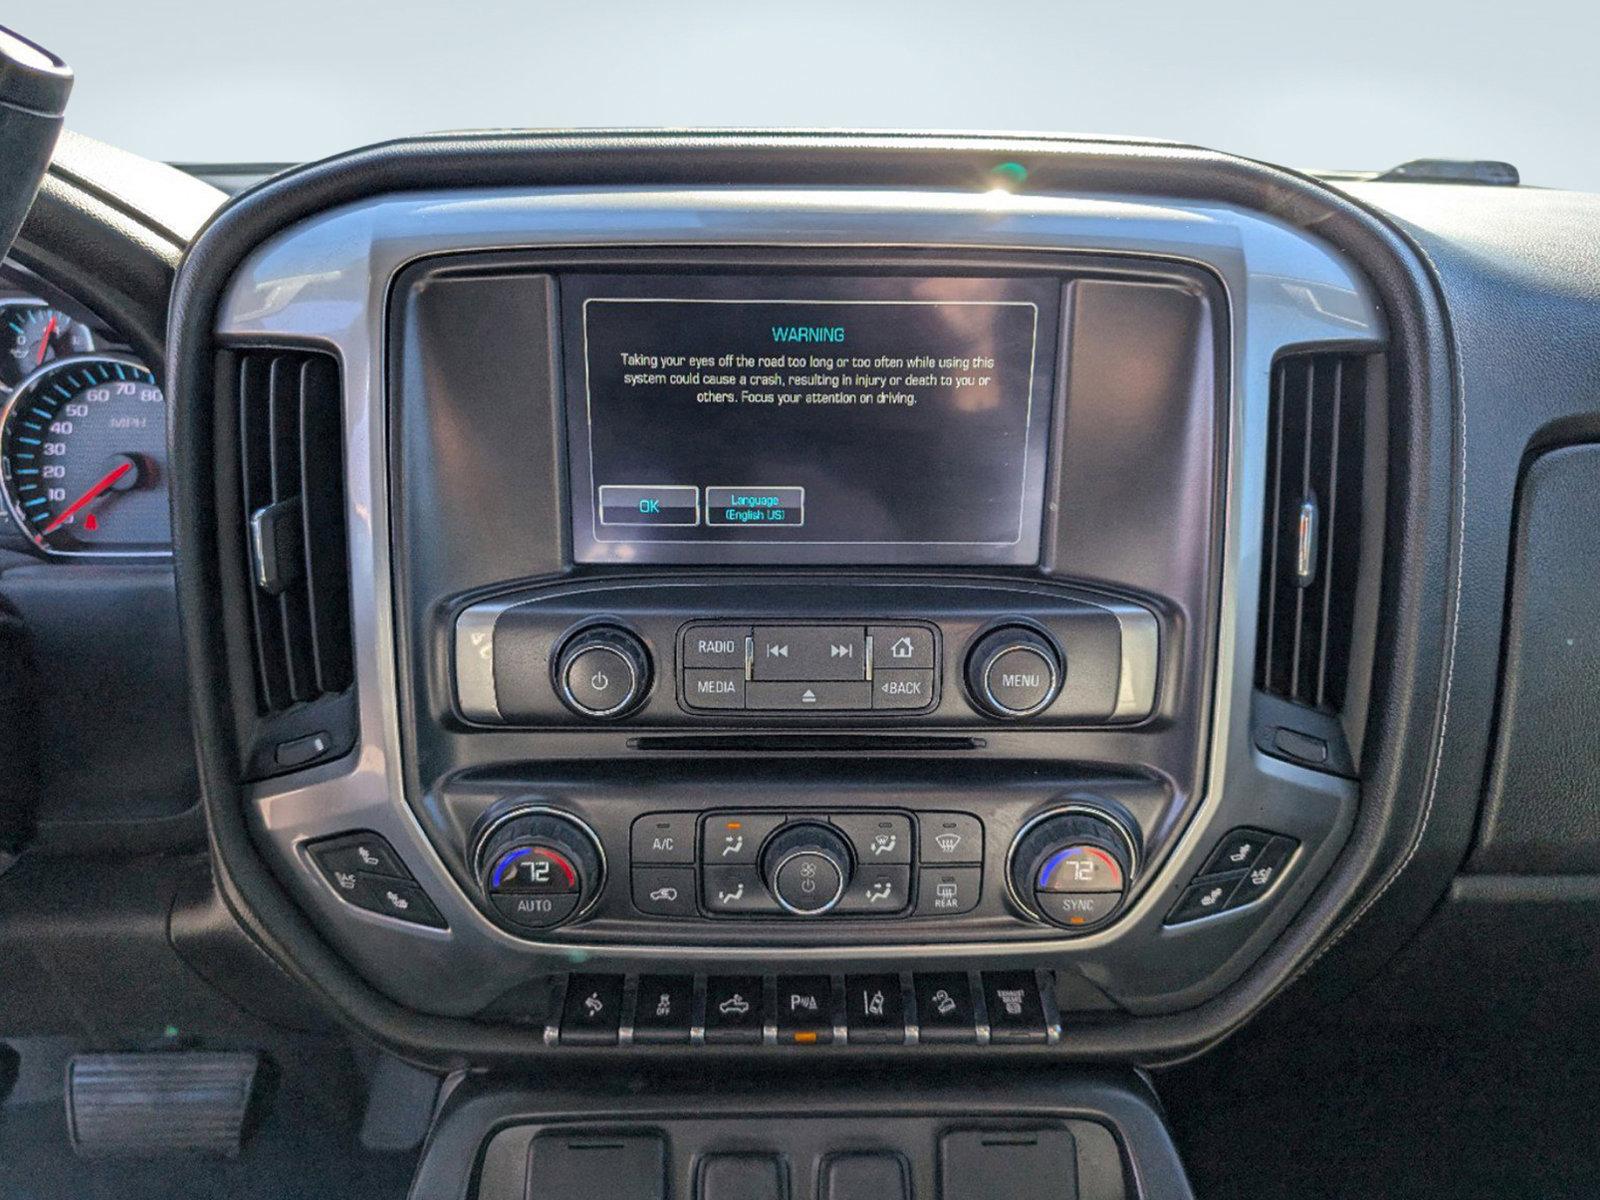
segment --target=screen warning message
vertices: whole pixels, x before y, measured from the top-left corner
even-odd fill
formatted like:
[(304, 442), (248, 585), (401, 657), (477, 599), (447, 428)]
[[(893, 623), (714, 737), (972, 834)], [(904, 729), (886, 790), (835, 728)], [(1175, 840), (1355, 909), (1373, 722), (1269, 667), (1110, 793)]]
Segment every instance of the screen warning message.
[[(1055, 347), (1041, 342), (1055, 316), (1009, 281), (902, 281), (902, 298), (645, 295), (589, 295), (582, 298), (579, 322), (582, 428), (572, 448), (589, 478), (575, 506), (593, 552), (585, 561), (658, 561), (649, 546), (699, 546), (702, 551), (659, 556), (671, 561), (738, 561), (716, 547), (789, 546), (788, 561), (1021, 561), (1035, 558), (1042, 473), (1042, 449)], [(759, 280), (699, 280), (707, 292), (747, 290)], [(814, 290), (846, 290), (844, 281), (832, 280)], [(988, 282), (994, 298), (973, 297)]]

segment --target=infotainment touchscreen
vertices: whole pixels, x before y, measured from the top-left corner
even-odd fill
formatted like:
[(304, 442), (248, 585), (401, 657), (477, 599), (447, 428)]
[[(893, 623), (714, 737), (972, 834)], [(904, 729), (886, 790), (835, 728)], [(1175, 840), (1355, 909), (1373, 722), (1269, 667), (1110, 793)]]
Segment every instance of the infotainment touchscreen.
[(1021, 564), (1038, 561), (1061, 284), (1041, 278), (580, 275), (561, 281), (576, 559), (580, 562)]

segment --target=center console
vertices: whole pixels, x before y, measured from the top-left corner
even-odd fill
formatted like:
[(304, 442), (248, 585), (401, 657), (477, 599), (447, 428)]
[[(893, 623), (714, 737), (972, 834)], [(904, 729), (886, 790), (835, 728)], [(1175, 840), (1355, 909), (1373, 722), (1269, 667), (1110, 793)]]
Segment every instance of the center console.
[(401, 1028), (430, 1027), (488, 1052), (570, 1054), (1139, 1055), (1161, 1023), (1221, 995), (1274, 945), (1338, 859), (1358, 815), (1350, 737), (1365, 701), (1381, 481), (1381, 372), (1385, 330), (1368, 283), (1345, 257), (1307, 230), (1230, 203), (1047, 190), (724, 186), (402, 188), (304, 212), (240, 254), (211, 319), (215, 538), (231, 745), (248, 836), (290, 912)]

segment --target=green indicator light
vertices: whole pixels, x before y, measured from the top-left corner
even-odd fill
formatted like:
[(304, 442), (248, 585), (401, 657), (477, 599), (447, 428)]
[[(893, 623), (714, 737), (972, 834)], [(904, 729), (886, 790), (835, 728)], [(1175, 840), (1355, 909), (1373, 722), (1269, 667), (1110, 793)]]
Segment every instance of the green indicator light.
[(992, 168), (990, 174), (998, 186), (1007, 187), (1016, 187), (1022, 185), (1026, 180), (1028, 173), (1027, 168), (1018, 162), (1004, 162)]

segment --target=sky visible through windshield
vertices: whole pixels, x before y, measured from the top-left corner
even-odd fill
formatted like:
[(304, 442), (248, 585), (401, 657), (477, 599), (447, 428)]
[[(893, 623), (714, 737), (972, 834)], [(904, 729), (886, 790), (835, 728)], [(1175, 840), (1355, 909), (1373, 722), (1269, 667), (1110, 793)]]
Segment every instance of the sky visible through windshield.
[(1342, 5), (1035, 0), (922, 0), (918, 2), (709, 0), (690, 4), (595, 0), (558, 3), (283, 0), (249, 3), (209, 0), (78, 0), (19, 9), (4, 20), (64, 57), (79, 75), (67, 122), (75, 129), (147, 156), (187, 162), (298, 161), (398, 135), (471, 127), (765, 126), (1060, 131), (1170, 138), (1306, 168), (1378, 169), (1417, 157), (1490, 158), (1513, 162), (1531, 184), (1600, 191), (1600, 70), (1600, 5), (1547, 0), (1477, 5), (1470, 0), (1360, 0)]

